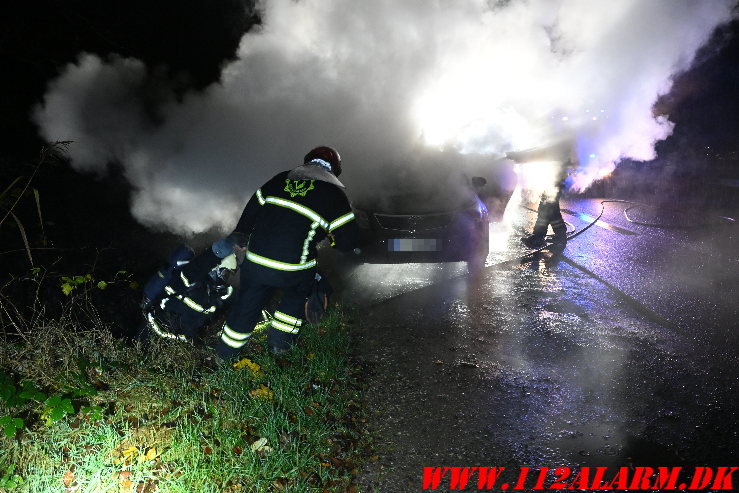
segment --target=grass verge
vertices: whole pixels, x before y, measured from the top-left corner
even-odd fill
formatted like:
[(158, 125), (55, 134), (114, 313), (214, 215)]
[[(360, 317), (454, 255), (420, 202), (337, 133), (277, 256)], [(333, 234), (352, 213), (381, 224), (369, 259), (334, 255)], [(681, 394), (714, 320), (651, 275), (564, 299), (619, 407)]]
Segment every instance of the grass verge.
[(146, 350), (112, 337), (102, 321), (91, 328), (77, 326), (65, 318), (36, 324), (32, 332), (20, 329), (20, 335), (4, 336), (0, 364), (0, 490), (43, 492), (49, 491), (88, 492), (250, 492), (295, 491), (342, 492), (355, 490), (352, 481), (361, 444), (360, 405), (349, 362), (350, 340), (348, 317), (338, 306), (328, 312), (321, 325), (304, 328), (299, 345), (283, 358), (275, 358), (267, 351), (264, 333), (256, 333), (243, 353), (250, 358), (238, 367), (207, 365), (208, 350), (169, 341), (154, 341)]

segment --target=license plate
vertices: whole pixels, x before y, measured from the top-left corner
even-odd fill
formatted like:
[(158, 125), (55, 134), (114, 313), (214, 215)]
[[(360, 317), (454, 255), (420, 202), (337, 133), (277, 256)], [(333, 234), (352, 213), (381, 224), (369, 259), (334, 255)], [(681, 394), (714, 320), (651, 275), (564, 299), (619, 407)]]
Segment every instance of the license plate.
[(423, 252), (438, 251), (438, 246), (437, 239), (401, 238), (403, 239), (388, 239), (388, 250), (396, 252), (407, 252), (418, 251)]

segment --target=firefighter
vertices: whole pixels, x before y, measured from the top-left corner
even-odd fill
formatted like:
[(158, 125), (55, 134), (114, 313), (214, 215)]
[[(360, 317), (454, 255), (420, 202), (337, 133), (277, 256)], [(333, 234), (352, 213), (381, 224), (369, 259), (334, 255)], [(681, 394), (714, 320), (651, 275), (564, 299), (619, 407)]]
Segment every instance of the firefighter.
[(521, 241), (527, 247), (533, 249), (540, 249), (546, 246), (545, 240), (550, 224), (554, 233), (553, 242), (559, 245), (564, 245), (567, 241), (567, 229), (561, 213), (560, 204), (560, 200), (564, 185), (564, 177), (560, 177), (554, 185), (553, 190), (542, 193), (537, 211), (537, 218), (532, 233), (522, 238)]
[(182, 245), (173, 252), (167, 265), (158, 270), (147, 283), (144, 289), (142, 305), (144, 321), (139, 330), (138, 338), (145, 342), (151, 336), (157, 336), (167, 339), (195, 342), (199, 339), (199, 331), (232, 297), (234, 289), (228, 282), (230, 275), (239, 267), (236, 252), (219, 259), (210, 249), (196, 257), (194, 251), (186, 245)]
[(240, 292), (223, 327), (221, 338), (216, 349), (216, 356), (222, 360), (233, 358), (246, 343), (264, 308), (277, 288), (282, 290), (282, 296), (271, 320), (268, 335), (268, 343), (275, 354), (287, 351), (295, 341), (304, 323), (306, 310), (311, 311), (305, 300), (310, 298), (316, 282), (317, 244), (328, 236), (332, 247), (348, 253), (357, 248), (358, 232), (350, 204), (344, 192), (344, 186), (338, 178), (342, 170), (340, 156), (336, 150), (322, 145), (305, 154), (303, 165), (276, 175), (256, 191), (249, 200), (233, 233), (213, 246), (219, 256), (228, 255), (235, 245), (248, 243), (240, 276)]
[(518, 163), (529, 163), (540, 161), (557, 162), (559, 165), (552, 186), (542, 192), (537, 211), (537, 218), (532, 233), (522, 238), (521, 242), (526, 246), (533, 249), (540, 249), (546, 246), (546, 239), (548, 228), (551, 224), (554, 235), (553, 240), (555, 245), (564, 246), (567, 241), (567, 229), (561, 213), (560, 200), (569, 171), (573, 168), (573, 160), (572, 155), (574, 148), (570, 141), (564, 141), (548, 147), (532, 149), (526, 151), (512, 152), (507, 153), (506, 157)]

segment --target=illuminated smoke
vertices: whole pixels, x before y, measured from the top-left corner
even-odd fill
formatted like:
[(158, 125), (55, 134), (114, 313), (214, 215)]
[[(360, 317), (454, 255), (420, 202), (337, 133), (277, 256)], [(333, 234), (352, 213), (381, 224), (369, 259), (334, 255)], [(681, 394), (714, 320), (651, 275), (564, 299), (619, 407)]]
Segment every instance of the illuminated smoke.
[(352, 2), (273, 0), (262, 4), (263, 25), (242, 37), (237, 60), (225, 66), (220, 82), (180, 100), (160, 94), (156, 109), (140, 104), (153, 79), (141, 61), (120, 58), (103, 61), (92, 55), (83, 55), (54, 81), (35, 115), (46, 140), (74, 140), (70, 154), (77, 169), (103, 171), (109, 161), (120, 162), (136, 191), (132, 199), (132, 212), (143, 223), (180, 232), (200, 232), (214, 226), (226, 231), (233, 226), (246, 199), (260, 183), (278, 171), (295, 166), (307, 150), (316, 145), (336, 145), (344, 160), (349, 190), (371, 177), (378, 164), (394, 163), (423, 145), (498, 156), (505, 151), (535, 146), (569, 135), (575, 138), (581, 166), (575, 184), (581, 189), (610, 171), (620, 159), (652, 160), (655, 142), (671, 134), (673, 125), (667, 117), (653, 117), (652, 107), (659, 96), (669, 91), (673, 75), (689, 68), (697, 49), (706, 42), (717, 26), (730, 20), (735, 0), (621, 0), (617, 2), (573, 0), (443, 2), (423, 0), (379, 0)]

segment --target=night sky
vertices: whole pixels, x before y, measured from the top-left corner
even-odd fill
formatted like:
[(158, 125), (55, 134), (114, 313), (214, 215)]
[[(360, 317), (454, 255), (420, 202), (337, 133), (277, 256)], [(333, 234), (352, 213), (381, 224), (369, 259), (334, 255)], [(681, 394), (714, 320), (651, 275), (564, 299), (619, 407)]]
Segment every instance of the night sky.
[[(2, 93), (2, 114), (0, 124), (4, 152), (35, 155), (42, 142), (29, 117), (33, 105), (40, 103), (48, 82), (59, 74), (65, 65), (75, 61), (81, 52), (95, 53), (103, 57), (113, 54), (141, 59), (157, 73), (159, 83), (179, 91), (202, 88), (218, 79), (222, 63), (233, 57), (242, 34), (258, 20), (247, 0), (224, 0), (217, 2), (163, 0), (152, 2), (141, 0), (100, 2), (78, 1), (44, 1), (14, 2), (12, 8), (4, 10), (0, 20), (0, 58), (3, 62)], [(152, 87), (152, 97), (156, 97), (156, 87)]]

